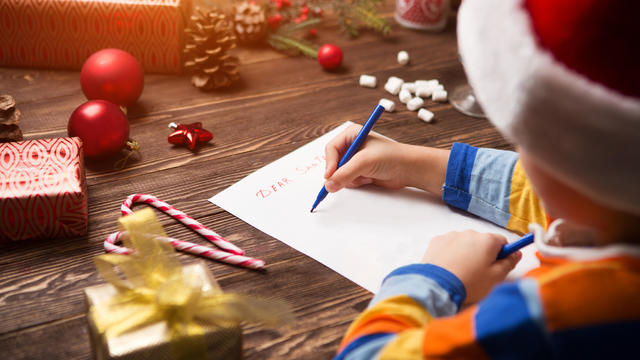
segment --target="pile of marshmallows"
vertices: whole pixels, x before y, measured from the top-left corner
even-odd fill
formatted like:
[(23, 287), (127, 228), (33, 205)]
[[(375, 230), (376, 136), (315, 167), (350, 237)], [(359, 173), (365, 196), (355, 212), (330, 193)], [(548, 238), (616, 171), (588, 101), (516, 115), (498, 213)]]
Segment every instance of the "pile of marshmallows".
[[(432, 100), (438, 102), (447, 102), (447, 93), (442, 85), (436, 79), (430, 80), (418, 80), (414, 82), (406, 82), (402, 79), (391, 75), (384, 86), (384, 89), (391, 94), (399, 96), (400, 101), (405, 104), (410, 111), (414, 111), (418, 110), (418, 118), (426, 122), (431, 122), (434, 116), (432, 112), (424, 108), (425, 101), (422, 99), (431, 97)], [(360, 86), (372, 88), (376, 87), (377, 81), (376, 77), (371, 75), (361, 75), (359, 82)], [(394, 101), (382, 97), (378, 103), (384, 107), (386, 111), (391, 112), (395, 111), (395, 105)], [(409, 60), (409, 54), (405, 51), (400, 51), (397, 56), (399, 64), (403, 65), (407, 64)]]

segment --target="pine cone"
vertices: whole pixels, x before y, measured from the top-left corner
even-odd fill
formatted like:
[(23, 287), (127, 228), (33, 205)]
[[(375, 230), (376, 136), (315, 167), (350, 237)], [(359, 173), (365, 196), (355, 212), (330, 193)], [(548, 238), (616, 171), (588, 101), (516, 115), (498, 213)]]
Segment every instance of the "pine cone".
[(192, 74), (191, 80), (193, 85), (202, 90), (210, 90), (229, 86), (239, 78), (238, 70), (239, 60), (236, 56), (229, 55), (228, 51), (236, 46), (236, 39), (233, 32), (231, 23), (224, 14), (215, 9), (205, 13), (196, 8), (195, 15), (191, 16), (191, 24), (185, 31), (187, 37), (185, 47), (183, 51), (185, 57), (184, 70)]
[(244, 1), (234, 6), (234, 29), (236, 36), (241, 44), (249, 45), (258, 43), (264, 40), (267, 34), (267, 25), (265, 10), (262, 6), (255, 3), (255, 2)]
[(18, 141), (23, 139), (22, 132), (18, 124), (21, 113), (18, 109), (15, 108), (15, 99), (9, 95), (0, 95), (0, 142)]

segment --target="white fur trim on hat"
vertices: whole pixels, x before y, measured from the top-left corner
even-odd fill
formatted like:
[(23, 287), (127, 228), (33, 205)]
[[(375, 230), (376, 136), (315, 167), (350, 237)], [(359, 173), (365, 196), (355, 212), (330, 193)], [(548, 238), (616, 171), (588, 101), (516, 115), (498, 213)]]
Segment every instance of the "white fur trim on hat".
[(623, 95), (590, 80), (586, 77), (571, 70), (553, 58), (551, 54), (536, 43), (529, 16), (521, 0), (467, 0), (462, 3), (458, 18), (458, 40), (461, 57), (470, 83), (490, 120), (507, 138), (523, 148), (550, 172), (579, 191), (600, 203), (619, 210), (640, 214), (640, 99)]
[(576, 261), (591, 261), (624, 256), (640, 257), (640, 246), (628, 244), (619, 243), (603, 246), (555, 246), (550, 244), (552, 240), (558, 235), (558, 229), (567, 224), (564, 219), (557, 219), (550, 224), (546, 232), (540, 224), (530, 223), (529, 230), (534, 233), (534, 241), (539, 252), (546, 257), (561, 258)]

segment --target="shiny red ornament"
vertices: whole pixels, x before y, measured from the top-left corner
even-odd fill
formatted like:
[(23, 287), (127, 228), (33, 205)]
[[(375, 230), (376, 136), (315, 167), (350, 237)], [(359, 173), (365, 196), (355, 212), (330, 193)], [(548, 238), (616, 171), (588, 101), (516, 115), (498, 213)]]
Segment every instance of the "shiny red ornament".
[(84, 154), (88, 157), (98, 157), (112, 155), (118, 153), (125, 145), (129, 137), (129, 124), (126, 116), (117, 105), (103, 100), (90, 100), (78, 107), (71, 115), (68, 124), (68, 136), (78, 136), (83, 142)]
[(117, 49), (103, 49), (91, 55), (85, 62), (82, 67), (80, 80), (82, 89), (88, 100), (98, 99), (105, 100), (121, 106), (126, 106), (135, 103), (140, 96), (144, 86), (144, 80), (142, 67), (135, 57), (127, 52)]
[(213, 139), (213, 134), (210, 132), (202, 128), (202, 123), (200, 122), (185, 125), (172, 123), (168, 126), (175, 130), (168, 137), (168, 142), (175, 145), (185, 145), (191, 150), (195, 149), (197, 145), (206, 143)]
[(343, 55), (341, 48), (336, 45), (332, 44), (326, 44), (319, 48), (317, 57), (318, 61), (323, 68), (328, 70), (336, 68), (340, 66), (342, 61)]

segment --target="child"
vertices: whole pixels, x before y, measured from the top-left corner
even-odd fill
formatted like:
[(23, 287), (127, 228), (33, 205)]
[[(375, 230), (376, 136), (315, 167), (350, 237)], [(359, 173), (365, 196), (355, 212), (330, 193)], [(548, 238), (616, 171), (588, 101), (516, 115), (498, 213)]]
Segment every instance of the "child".
[(489, 118), (504, 135), (516, 144), (518, 153), (478, 148), (455, 143), (450, 151), (400, 144), (372, 135), (356, 155), (337, 171), (336, 163), (359, 129), (349, 128), (326, 146), (328, 192), (369, 183), (391, 188), (411, 186), (442, 195), (444, 201), (520, 233), (533, 229), (541, 265), (517, 281), (500, 283), (520, 259), (520, 253), (495, 261), (504, 237), (470, 231), (449, 233), (432, 239), (421, 263), (402, 267), (388, 275), (366, 311), (352, 323), (339, 348), (336, 359), (499, 358), (596, 358), (621, 359), (639, 355), (635, 341), (640, 333), (640, 131), (640, 47), (636, 41), (640, 9), (639, 1), (465, 0), (458, 17), (458, 36), (461, 56), (470, 81)]

